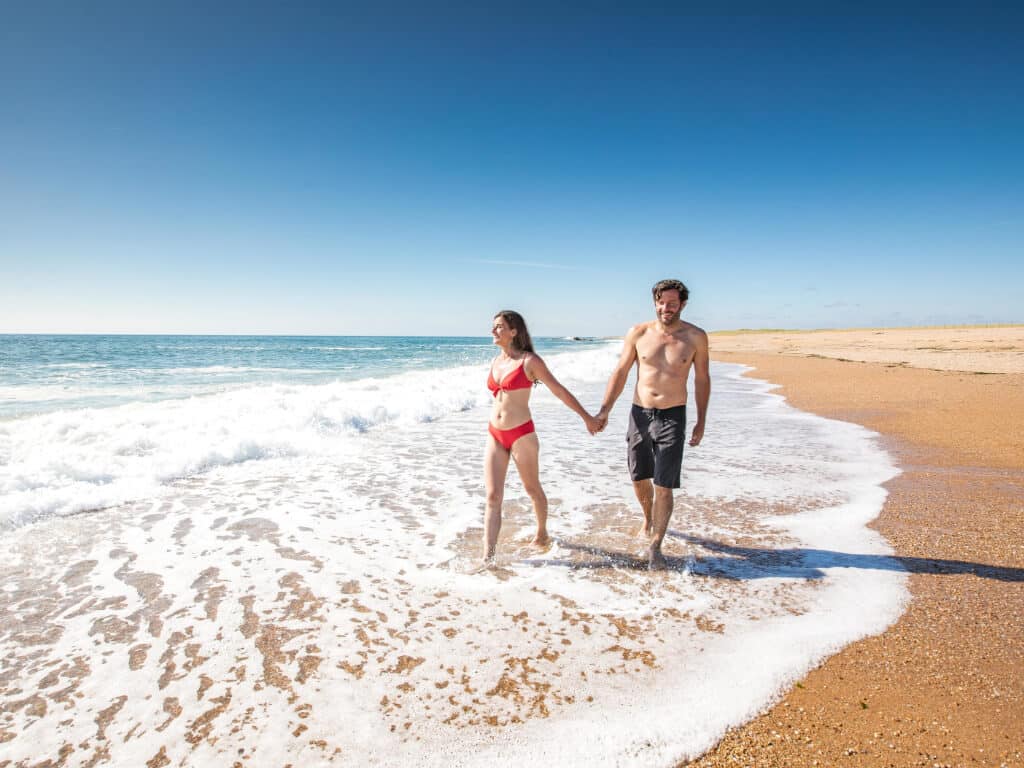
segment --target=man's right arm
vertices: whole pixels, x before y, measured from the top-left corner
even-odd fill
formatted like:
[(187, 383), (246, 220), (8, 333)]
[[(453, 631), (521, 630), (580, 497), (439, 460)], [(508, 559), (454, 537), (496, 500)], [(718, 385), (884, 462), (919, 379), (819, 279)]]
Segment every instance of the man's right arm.
[(601, 407), (596, 417), (605, 424), (615, 402), (623, 390), (629, 375), (630, 370), (637, 358), (636, 345), (637, 341), (643, 332), (643, 324), (632, 327), (627, 333), (624, 342), (622, 353), (609, 379)]

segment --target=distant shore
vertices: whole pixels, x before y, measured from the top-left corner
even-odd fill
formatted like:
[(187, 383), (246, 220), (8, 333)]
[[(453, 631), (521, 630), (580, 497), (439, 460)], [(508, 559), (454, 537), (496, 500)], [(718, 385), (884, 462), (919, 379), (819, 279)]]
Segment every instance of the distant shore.
[(814, 357), (951, 371), (962, 371), (976, 373), (1024, 373), (1024, 325), (1003, 325), (999, 326), (967, 326), (799, 331), (762, 330), (750, 331), (718, 331), (710, 334), (711, 347), (715, 352), (740, 354), (761, 353), (803, 357)]
[(1024, 493), (1024, 440), (1014, 422), (1024, 410), (1024, 326), (846, 330), (842, 331), (711, 333), (712, 358), (754, 366), (749, 375), (783, 385), (779, 391), (796, 407), (833, 418), (857, 422), (879, 432), (904, 472), (886, 485), (890, 496), (874, 525), (891, 542), (911, 576), (912, 602), (903, 617), (884, 634), (854, 643), (816, 669), (772, 707), (747, 724), (733, 730), (693, 766), (895, 766), (1024, 765), (1024, 616), (1024, 548), (1020, 543)]

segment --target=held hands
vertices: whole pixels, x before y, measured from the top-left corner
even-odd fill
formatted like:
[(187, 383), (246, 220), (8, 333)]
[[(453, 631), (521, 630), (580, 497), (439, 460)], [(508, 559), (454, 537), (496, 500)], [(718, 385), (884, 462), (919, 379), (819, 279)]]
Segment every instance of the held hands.
[(592, 436), (604, 430), (607, 424), (608, 418), (603, 409), (595, 416), (587, 415), (584, 419), (588, 431)]

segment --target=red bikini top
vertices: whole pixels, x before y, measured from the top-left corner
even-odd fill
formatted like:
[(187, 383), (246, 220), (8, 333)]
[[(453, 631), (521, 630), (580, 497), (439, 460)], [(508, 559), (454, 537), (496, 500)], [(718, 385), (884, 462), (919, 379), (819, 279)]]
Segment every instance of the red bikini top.
[(492, 394), (496, 397), (499, 391), (508, 391), (531, 388), (533, 384), (528, 377), (525, 371), (525, 358), (521, 364), (504, 376), (500, 383), (494, 379), (492, 371), (489, 371), (487, 383), (488, 388), (492, 391)]

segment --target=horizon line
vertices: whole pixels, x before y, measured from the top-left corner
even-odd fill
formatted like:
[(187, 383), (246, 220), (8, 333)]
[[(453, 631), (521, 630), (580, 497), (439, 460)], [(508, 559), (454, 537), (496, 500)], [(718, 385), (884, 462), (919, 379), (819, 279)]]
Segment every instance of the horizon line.
[[(168, 332), (65, 332), (43, 331), (0, 331), (0, 337), (23, 336), (64, 336), (101, 337), (108, 336), (201, 337), (342, 338), (489, 338), (489, 335), (455, 334), (376, 334), (354, 333), (204, 333)], [(846, 326), (803, 328), (741, 328), (708, 330), (709, 334), (733, 335), (767, 333), (811, 333), (836, 331), (901, 330), (920, 330), (1024, 327), (1024, 322), (996, 322), (992, 323), (965, 323), (888, 326)], [(534, 334), (535, 338), (547, 339), (600, 340), (622, 338), (622, 334), (556, 334), (540, 335)]]

